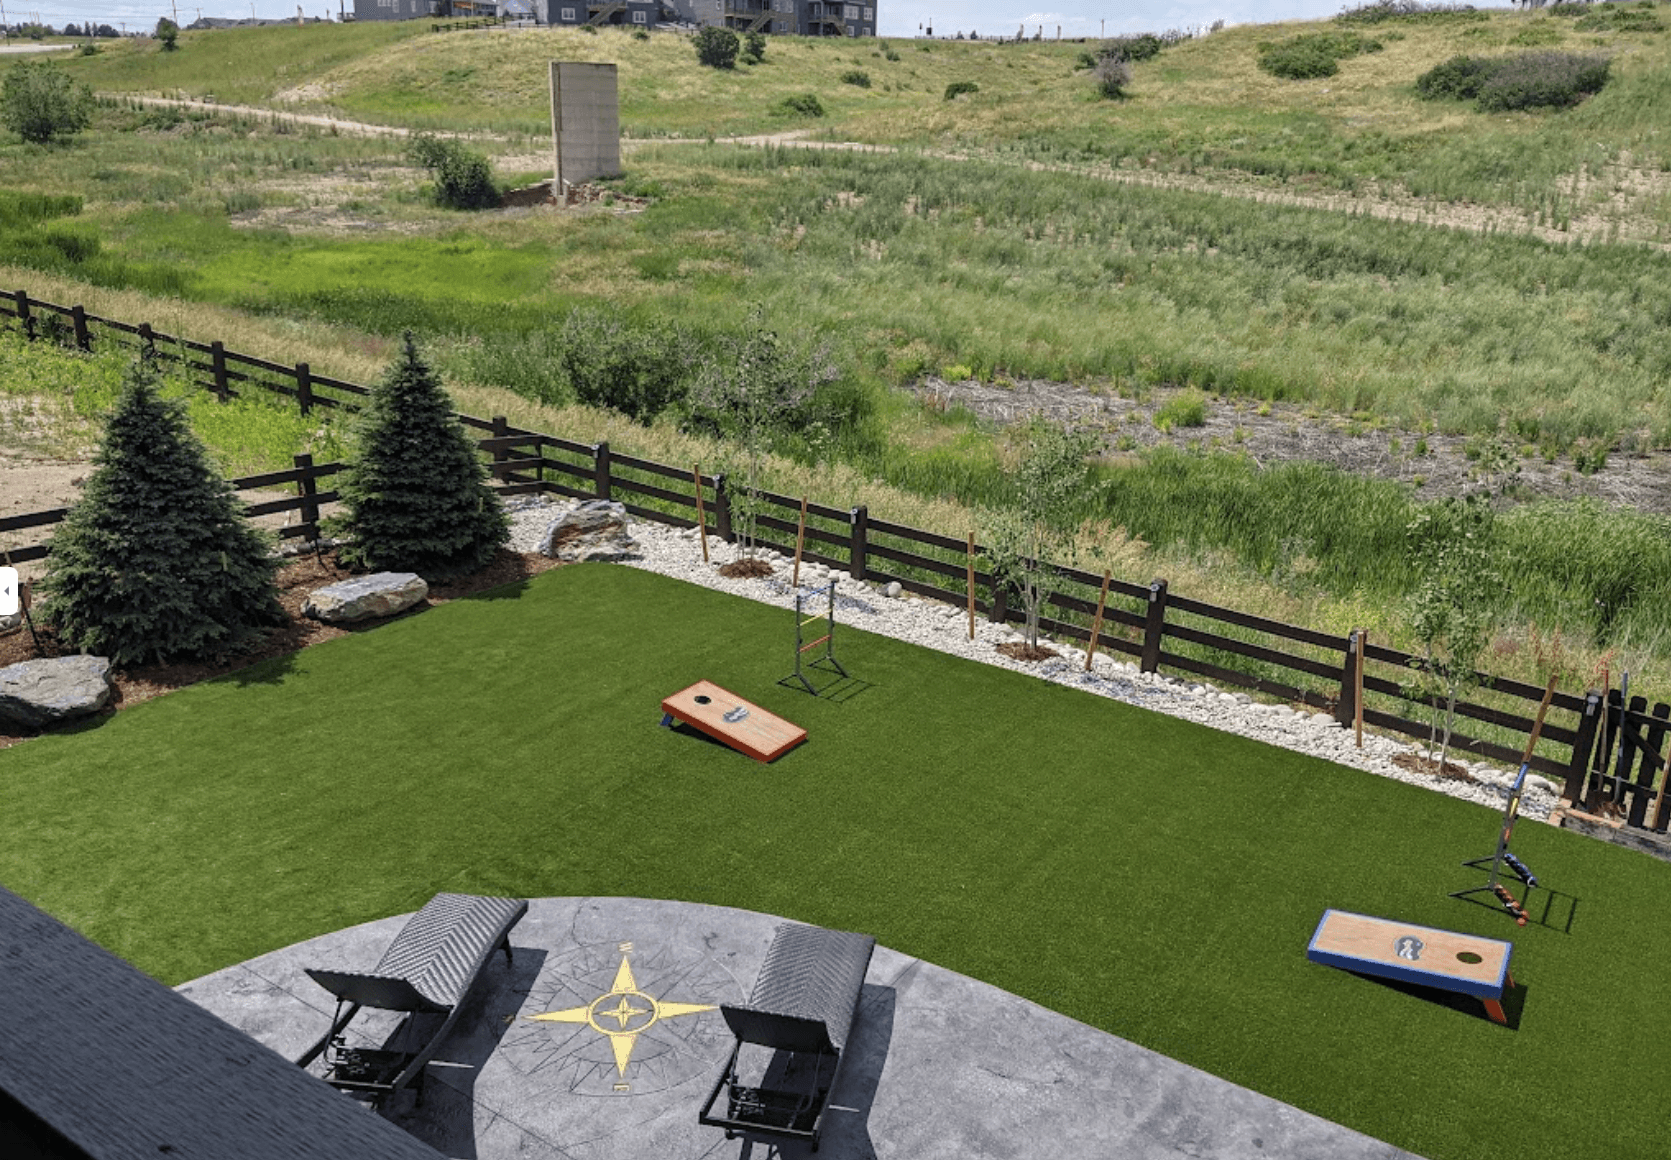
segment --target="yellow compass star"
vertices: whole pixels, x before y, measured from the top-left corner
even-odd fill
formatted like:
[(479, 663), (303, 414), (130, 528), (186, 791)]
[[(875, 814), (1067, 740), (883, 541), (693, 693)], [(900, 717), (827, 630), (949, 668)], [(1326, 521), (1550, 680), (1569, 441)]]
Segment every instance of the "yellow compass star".
[[(619, 1074), (624, 1076), (638, 1035), (662, 1019), (692, 1014), (715, 1009), (715, 1005), (663, 1002), (639, 991), (627, 957), (624, 953), (609, 992), (587, 1005), (529, 1016), (529, 1020), (568, 1023), (583, 1023), (609, 1038)], [(635, 1016), (650, 1015), (649, 1021), (628, 1031), (628, 1024)], [(613, 1030), (599, 1025), (599, 1018), (613, 1018), (619, 1026)], [(647, 1003), (648, 1007), (634, 1007), (631, 1002), (634, 998)], [(604, 1006), (610, 1000), (617, 1000), (614, 1007)]]

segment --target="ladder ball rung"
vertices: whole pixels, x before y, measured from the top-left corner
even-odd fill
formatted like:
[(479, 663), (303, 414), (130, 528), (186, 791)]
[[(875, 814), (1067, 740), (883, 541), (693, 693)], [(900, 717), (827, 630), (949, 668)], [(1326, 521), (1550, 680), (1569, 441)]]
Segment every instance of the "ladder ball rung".
[(826, 635), (804, 645), (797, 650), (799, 654), (831, 639), (830, 634)]
[(805, 619), (800, 622), (801, 627), (817, 622), (827, 620), (826, 614), (820, 614)]

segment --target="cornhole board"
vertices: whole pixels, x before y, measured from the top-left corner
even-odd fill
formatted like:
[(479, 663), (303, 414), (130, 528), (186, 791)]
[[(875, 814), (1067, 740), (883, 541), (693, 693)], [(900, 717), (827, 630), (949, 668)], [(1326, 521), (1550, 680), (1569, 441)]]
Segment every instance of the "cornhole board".
[(1330, 909), (1325, 912), (1306, 951), (1310, 961), (1359, 973), (1448, 990), (1480, 998), (1489, 1016), (1498, 1023), (1507, 1023), (1500, 1001), (1505, 988), (1514, 986), (1508, 967), (1514, 945), (1508, 942)]
[(767, 711), (708, 681), (701, 681), (662, 700), (664, 727), (676, 719), (691, 725), (719, 741), (761, 762), (769, 762), (807, 739), (805, 730)]

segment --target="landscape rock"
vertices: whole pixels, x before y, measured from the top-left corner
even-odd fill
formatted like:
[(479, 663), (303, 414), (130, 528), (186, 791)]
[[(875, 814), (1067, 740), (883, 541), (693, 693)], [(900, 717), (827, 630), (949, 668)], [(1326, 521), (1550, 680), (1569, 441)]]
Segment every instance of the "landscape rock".
[(8, 631), (18, 627), (23, 624), (24, 618), (24, 613), (20, 609), (18, 612), (0, 617), (0, 631)]
[(311, 592), (303, 604), (303, 614), (328, 623), (344, 623), (396, 615), (423, 601), (428, 595), (428, 584), (415, 573), (380, 572), (335, 583)]
[(902, 587), (898, 581), (894, 581), (889, 583), (883, 591), (883, 595), (890, 598), (895, 598), (899, 597), (902, 591)]
[(638, 556), (639, 546), (630, 533), (630, 521), (623, 503), (599, 499), (585, 501), (555, 520), (547, 527), (538, 548), (541, 554), (568, 563), (591, 561), (614, 562)]
[(0, 669), (0, 717), (29, 729), (38, 729), (57, 722), (97, 712), (108, 704), (115, 689), (109, 677), (110, 662), (107, 658), (83, 655), (31, 660)]

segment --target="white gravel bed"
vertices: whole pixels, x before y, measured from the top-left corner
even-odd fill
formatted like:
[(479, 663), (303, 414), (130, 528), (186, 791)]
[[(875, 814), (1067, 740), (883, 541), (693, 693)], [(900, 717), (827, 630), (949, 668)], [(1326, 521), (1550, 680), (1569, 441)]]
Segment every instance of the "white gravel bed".
[[(905, 594), (888, 597), (875, 583), (853, 582), (848, 573), (803, 561), (799, 578), (803, 590), (837, 580), (837, 622), (1142, 707), (1501, 810), (1516, 771), (1484, 762), (1464, 763), (1479, 783), (1419, 774), (1392, 764), (1396, 754), (1423, 752), (1422, 747), (1366, 731), (1362, 750), (1356, 748), (1352, 730), (1342, 728), (1329, 714), (1258, 702), (1246, 693), (1221, 691), (1211, 684), (1159, 674), (1140, 674), (1137, 665), (1098, 652), (1090, 674), (1083, 671), (1085, 651), (1052, 643), (1062, 659), (1023, 663), (997, 652), (995, 645), (1023, 639), (1020, 633), (977, 616), (975, 640), (968, 639), (967, 608)], [(720, 577), (717, 568), (735, 558), (734, 547), (710, 536), (710, 563), (704, 564), (695, 529), (679, 529), (635, 519), (630, 532), (640, 546), (640, 557), (625, 564), (787, 609), (794, 608), (789, 559), (770, 551), (762, 554), (778, 574), (757, 580)], [(575, 506), (575, 501), (545, 502), (511, 500), (512, 550), (534, 553), (554, 517)], [(1529, 775), (1520, 815), (1546, 821), (1558, 801), (1558, 787), (1542, 776)], [(816, 612), (827, 608), (821, 595)]]

